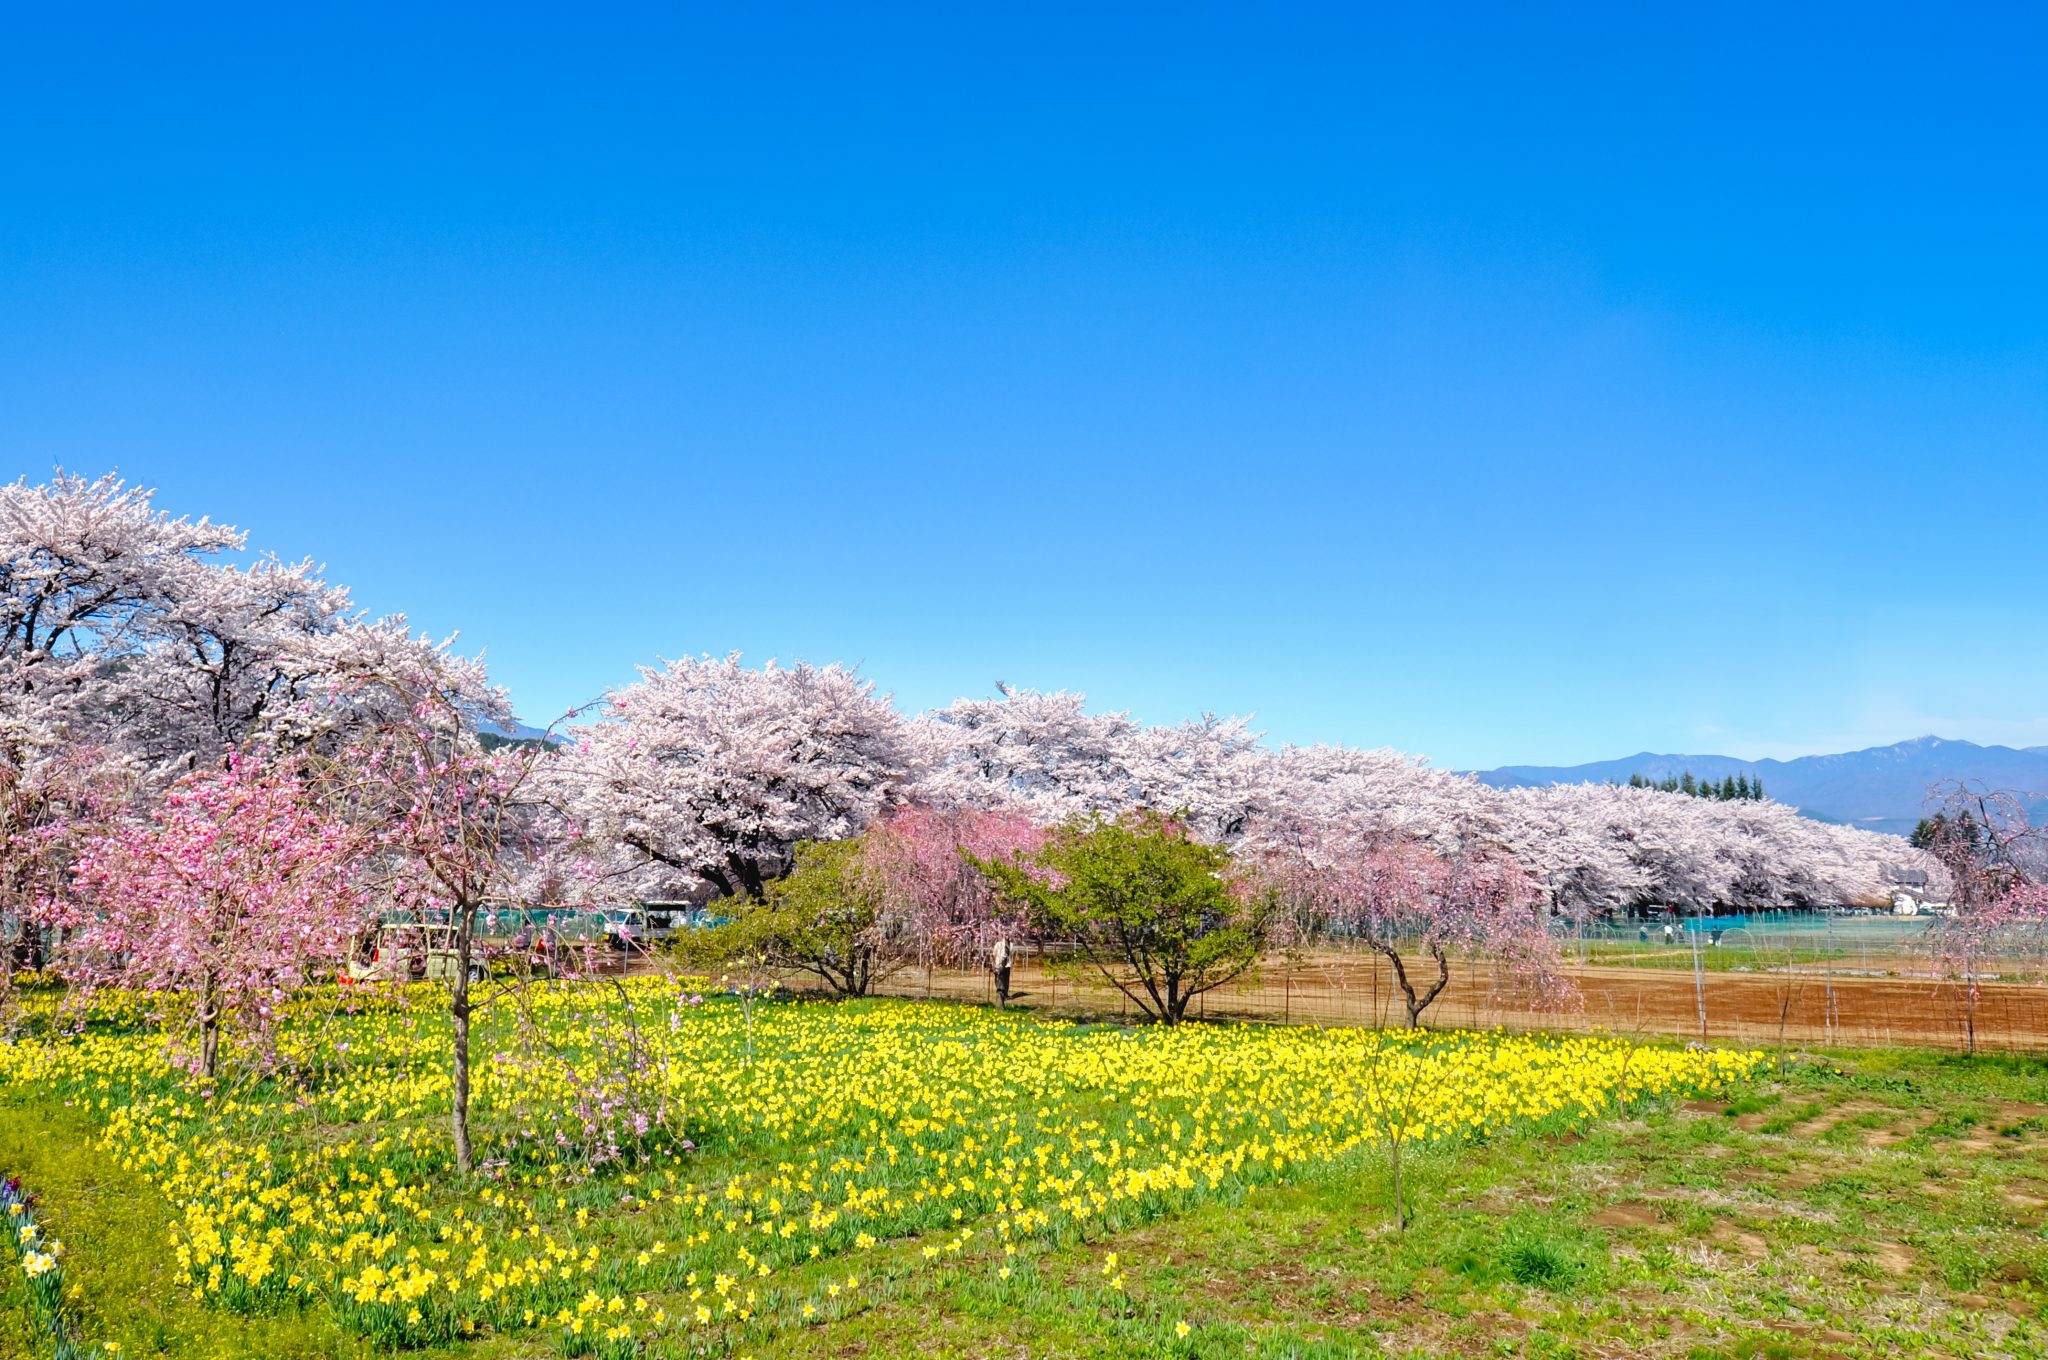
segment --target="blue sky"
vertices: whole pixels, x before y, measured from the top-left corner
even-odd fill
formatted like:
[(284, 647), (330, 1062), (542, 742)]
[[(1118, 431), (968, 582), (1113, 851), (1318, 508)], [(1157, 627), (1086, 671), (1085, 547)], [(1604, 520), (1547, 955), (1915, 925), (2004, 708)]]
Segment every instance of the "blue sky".
[(160, 487), (162, 504), (243, 524), (262, 547), (319, 558), (370, 607), (464, 634), (534, 720), (631, 676), (635, 663), (697, 651), (855, 661), (910, 709), (1012, 683), (1077, 689), (1148, 719), (1249, 711), (1276, 739), (1395, 744), (1455, 766), (1578, 761), (1649, 749), (1780, 755), (1941, 735), (2048, 744), (2048, 637), (2039, 536), (2048, 483), (2048, 24), (2037, 7), (1709, 6), (1538, 13), (1523, 7), (1032, 6), (852, 12), (846, 7), (90, 9), (48, 7), (12, 16), (0, 71), (0, 471), (107, 470)]

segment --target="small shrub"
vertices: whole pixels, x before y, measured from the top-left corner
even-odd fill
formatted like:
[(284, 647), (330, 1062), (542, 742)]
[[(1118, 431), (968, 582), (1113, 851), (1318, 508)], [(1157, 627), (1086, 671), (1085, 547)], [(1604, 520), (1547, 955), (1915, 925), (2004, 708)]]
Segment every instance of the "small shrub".
[(1723, 1116), (1733, 1119), (1737, 1116), (1761, 1112), (1782, 1099), (1779, 1093), (1773, 1092), (1761, 1092), (1740, 1097), (1729, 1102), (1722, 1111)]
[(1584, 1270), (1584, 1263), (1573, 1247), (1539, 1231), (1525, 1231), (1510, 1235), (1503, 1247), (1501, 1265), (1507, 1276), (1522, 1285), (1549, 1290), (1564, 1287), (1575, 1281)]

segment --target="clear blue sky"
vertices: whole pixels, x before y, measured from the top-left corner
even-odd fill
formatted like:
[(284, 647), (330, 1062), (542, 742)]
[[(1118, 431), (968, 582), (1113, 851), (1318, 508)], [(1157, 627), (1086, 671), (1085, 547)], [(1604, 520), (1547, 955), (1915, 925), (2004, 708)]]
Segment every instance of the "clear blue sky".
[(1457, 766), (1612, 757), (1643, 748), (1766, 756), (1942, 735), (2048, 744), (2048, 623), (2040, 542), (2048, 476), (2048, 47), (2039, 6), (1472, 7), (1078, 6), (537, 8), (18, 8), (0, 47), (0, 461), (7, 475), (113, 469), (160, 488), (163, 505), (241, 523), (282, 555), (315, 555), (369, 607), (464, 632), (533, 720), (630, 676), (636, 662), (700, 651), (855, 661), (911, 709), (1010, 682), (1075, 689), (1149, 719), (1250, 711), (1277, 739), (1391, 743)]

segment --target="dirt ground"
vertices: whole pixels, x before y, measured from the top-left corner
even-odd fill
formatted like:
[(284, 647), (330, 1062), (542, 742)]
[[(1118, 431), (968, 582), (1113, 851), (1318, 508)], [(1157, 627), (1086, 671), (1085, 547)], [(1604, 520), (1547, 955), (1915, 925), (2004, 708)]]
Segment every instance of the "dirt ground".
[[(1424, 1016), (1436, 1025), (1550, 1029), (1597, 1028), (1622, 1032), (1759, 1043), (1898, 1045), (1963, 1049), (1972, 1006), (1966, 990), (1956, 983), (1921, 977), (1878, 977), (1810, 972), (1704, 973), (1697, 981), (1691, 971), (1592, 965), (1569, 966), (1583, 1003), (1565, 1011), (1538, 1011), (1517, 998), (1510, 976), (1483, 962), (1458, 961), (1449, 986)], [(1198, 999), (1194, 1013), (1209, 1017), (1346, 1025), (1399, 1023), (1404, 1016), (1388, 964), (1376, 955), (1331, 951), (1267, 964), (1256, 977), (1222, 987)], [(1975, 1044), (1982, 1050), (2028, 1052), (2048, 1050), (2048, 985), (1982, 983), (1974, 1003)], [(1012, 1000), (1023, 1007), (1082, 1015), (1132, 1014), (1136, 1009), (1092, 970), (1034, 959), (1013, 970)], [(878, 989), (896, 995), (994, 1001), (990, 974), (937, 971), (900, 972)]]

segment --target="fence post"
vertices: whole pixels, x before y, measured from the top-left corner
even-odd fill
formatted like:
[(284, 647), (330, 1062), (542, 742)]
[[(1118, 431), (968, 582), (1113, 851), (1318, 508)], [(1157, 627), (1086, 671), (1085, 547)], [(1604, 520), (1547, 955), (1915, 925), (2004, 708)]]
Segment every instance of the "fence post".
[[(1699, 938), (1701, 931), (1695, 928), (1691, 933), (1697, 1008), (1701, 1042), (1706, 1042), (1708, 1038), (1708, 1027), (1703, 972), (1703, 962)], [(1693, 924), (1700, 924), (1697, 915)]]

